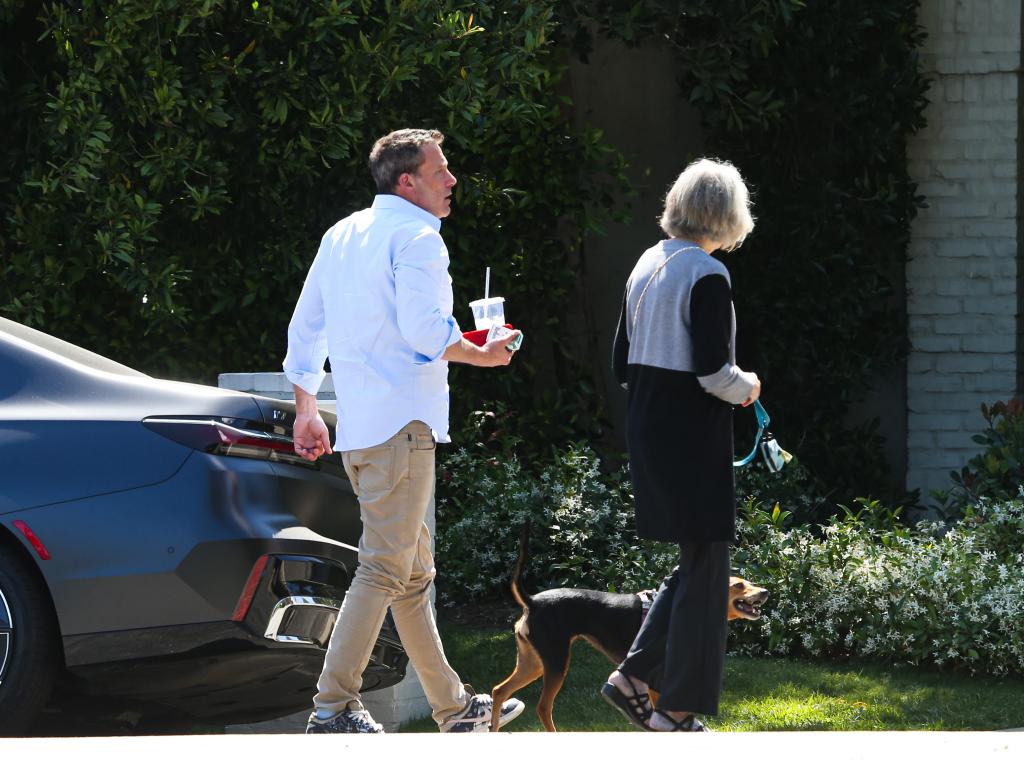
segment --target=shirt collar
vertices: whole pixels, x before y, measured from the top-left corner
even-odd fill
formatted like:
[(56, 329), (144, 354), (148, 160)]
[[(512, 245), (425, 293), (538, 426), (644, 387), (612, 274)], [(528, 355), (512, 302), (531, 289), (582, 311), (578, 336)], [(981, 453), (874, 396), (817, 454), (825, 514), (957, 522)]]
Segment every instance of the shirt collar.
[(375, 210), (394, 210), (403, 212), (421, 219), (432, 227), (435, 231), (439, 231), (441, 226), (441, 219), (399, 196), (392, 194), (377, 194), (374, 198), (371, 208)]

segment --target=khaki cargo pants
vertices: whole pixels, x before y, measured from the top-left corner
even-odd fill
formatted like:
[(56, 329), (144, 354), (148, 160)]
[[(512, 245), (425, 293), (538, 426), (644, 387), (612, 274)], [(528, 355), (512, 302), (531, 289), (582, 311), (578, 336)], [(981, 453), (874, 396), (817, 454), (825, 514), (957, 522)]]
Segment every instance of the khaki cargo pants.
[(430, 601), (431, 587), (435, 573), (430, 534), (425, 520), (434, 505), (435, 443), (427, 424), (414, 420), (385, 443), (371, 448), (341, 452), (344, 466), (360, 503), (363, 532), (359, 544), (359, 564), (343, 602), (328, 647), (314, 705), (334, 712), (360, 705), (359, 693), (364, 672), (389, 605), (402, 642), (418, 675), (437, 723), (463, 710), (470, 698), (445, 657)]

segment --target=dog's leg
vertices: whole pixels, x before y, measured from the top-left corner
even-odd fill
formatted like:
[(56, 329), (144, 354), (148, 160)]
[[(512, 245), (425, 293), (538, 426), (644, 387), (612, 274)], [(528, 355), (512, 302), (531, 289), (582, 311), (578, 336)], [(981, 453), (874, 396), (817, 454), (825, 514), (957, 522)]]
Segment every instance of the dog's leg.
[(544, 671), (539, 657), (530, 642), (520, 635), (518, 626), (515, 636), (517, 647), (517, 657), (515, 669), (509, 677), (492, 689), (492, 715), (490, 731), (495, 732), (499, 730), (499, 720), (502, 704), (514, 693), (541, 676)]
[(659, 695), (657, 691), (649, 688), (648, 693), (651, 704), (652, 709), (656, 709), (658, 706)]
[(567, 648), (564, 658), (550, 664), (544, 670), (543, 686), (536, 710), (539, 718), (548, 732), (557, 732), (553, 719), (553, 707), (554, 701), (560, 690), (567, 675), (571, 652)]

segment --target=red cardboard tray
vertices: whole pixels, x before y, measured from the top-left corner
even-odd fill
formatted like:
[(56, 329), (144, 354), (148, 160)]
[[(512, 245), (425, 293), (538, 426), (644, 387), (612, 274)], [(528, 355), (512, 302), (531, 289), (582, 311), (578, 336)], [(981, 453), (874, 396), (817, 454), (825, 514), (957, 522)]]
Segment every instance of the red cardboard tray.
[[(466, 331), (461, 335), (469, 341), (478, 346), (482, 346), (486, 343), (486, 339), (488, 332), (487, 328), (482, 330)], [(511, 324), (506, 323), (504, 327), (511, 330), (515, 330)]]

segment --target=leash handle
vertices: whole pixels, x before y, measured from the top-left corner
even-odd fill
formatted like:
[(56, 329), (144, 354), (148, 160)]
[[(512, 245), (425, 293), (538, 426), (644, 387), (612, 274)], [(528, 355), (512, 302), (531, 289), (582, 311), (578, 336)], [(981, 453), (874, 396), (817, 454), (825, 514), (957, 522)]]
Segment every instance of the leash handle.
[(765, 430), (770, 425), (770, 416), (759, 400), (754, 402), (754, 411), (758, 424), (758, 428), (753, 447), (749, 454), (742, 459), (733, 462), (733, 467), (740, 467), (748, 465), (756, 458), (761, 439)]

